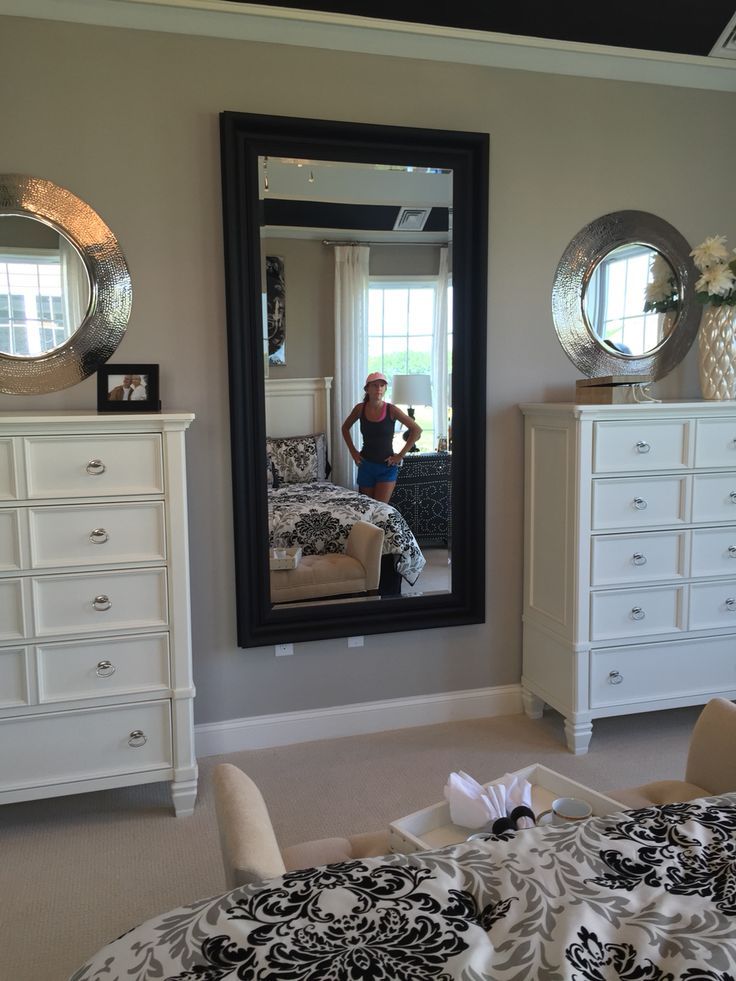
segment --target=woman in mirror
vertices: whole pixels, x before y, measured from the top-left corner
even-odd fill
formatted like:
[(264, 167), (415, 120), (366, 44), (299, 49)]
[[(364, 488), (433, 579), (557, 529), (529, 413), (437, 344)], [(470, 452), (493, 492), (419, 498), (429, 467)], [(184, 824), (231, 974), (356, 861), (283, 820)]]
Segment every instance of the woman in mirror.
[[(360, 493), (387, 504), (390, 500), (404, 456), (420, 438), (422, 431), (416, 422), (401, 410), (384, 400), (388, 382), (381, 372), (373, 372), (367, 376), (364, 388), (365, 394), (363, 402), (356, 405), (342, 424), (341, 431), (349, 452), (358, 467), (357, 481)], [(400, 453), (394, 453), (393, 442), (396, 421), (407, 427), (408, 432), (405, 436), (405, 444)], [(361, 450), (357, 451), (350, 434), (350, 429), (359, 419), (363, 443)]]

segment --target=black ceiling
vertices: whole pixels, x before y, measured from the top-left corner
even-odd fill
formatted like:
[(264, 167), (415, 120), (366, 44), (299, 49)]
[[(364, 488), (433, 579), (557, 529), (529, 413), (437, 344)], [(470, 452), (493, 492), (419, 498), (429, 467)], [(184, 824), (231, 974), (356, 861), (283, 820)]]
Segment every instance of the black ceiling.
[[(592, 2), (563, 2), (553, 5), (535, 5), (494, 3), (489, 0), (463, 0), (453, 3), (443, 0), (354, 0), (340, 3), (323, 2), (310, 4), (291, 0), (267, 0), (267, 5), (305, 10), (314, 10), (376, 18), (551, 39), (591, 43), (704, 56), (708, 55), (736, 11), (733, 0), (693, 0), (656, 3), (646, 3), (639, 0), (619, 0), (608, 7)], [(250, 2), (250, 0), (230, 0), (230, 2)]]

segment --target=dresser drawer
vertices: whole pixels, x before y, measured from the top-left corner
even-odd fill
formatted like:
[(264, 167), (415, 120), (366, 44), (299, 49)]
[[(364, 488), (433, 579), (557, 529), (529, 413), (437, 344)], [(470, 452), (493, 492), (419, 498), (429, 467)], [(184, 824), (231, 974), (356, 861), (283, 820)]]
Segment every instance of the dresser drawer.
[(25, 635), (23, 608), (22, 583), (20, 579), (0, 579), (0, 641), (23, 639)]
[(684, 421), (654, 421), (639, 420), (632, 422), (598, 422), (594, 424), (593, 441), (593, 471), (599, 473), (670, 470), (687, 467), (687, 443), (688, 423)]
[(592, 491), (592, 528), (597, 531), (634, 527), (648, 528), (683, 523), (685, 519), (687, 477), (661, 476), (657, 477), (638, 477), (614, 479), (594, 479)]
[(596, 640), (674, 632), (682, 629), (682, 605), (683, 589), (679, 587), (655, 587), (630, 590), (620, 590), (602, 591), (591, 594), (591, 639)]
[(141, 502), (125, 504), (79, 505), (31, 508), (29, 512), (31, 536), (31, 561), (34, 568), (66, 566), (118, 565), (124, 563), (165, 561), (165, 535), (164, 506), (162, 502)]
[(4, 439), (0, 439), (0, 500), (14, 500), (18, 498), (18, 493), (14, 461), (13, 440), (8, 438)]
[(678, 640), (668, 643), (659, 643), (594, 651), (590, 655), (590, 707), (599, 707), (692, 695), (701, 692), (708, 694), (736, 689), (736, 646), (732, 637), (715, 637), (696, 640)]
[(652, 533), (632, 535), (595, 536), (592, 540), (591, 582), (593, 586), (609, 585), (673, 579), (683, 576), (686, 532)]
[(24, 440), (29, 498), (92, 497), (141, 494), (163, 494), (162, 448), (160, 435), (152, 433), (93, 436), (28, 437)]
[(716, 420), (698, 420), (696, 429), (695, 462), (695, 467), (730, 467), (736, 470), (736, 419), (720, 419)]
[(22, 567), (20, 537), (20, 512), (16, 509), (1, 509), (0, 514), (0, 573), (19, 571)]
[(171, 768), (172, 757), (170, 703), (166, 700), (92, 709), (17, 717), (0, 721), (0, 743), (13, 747), (13, 752), (0, 755), (0, 789), (4, 790), (64, 783), (104, 776), (109, 776)]
[(97, 633), (114, 630), (165, 626), (168, 620), (165, 569), (152, 569), (37, 577), (32, 580), (36, 623), (35, 636), (78, 633)]
[(64, 700), (146, 692), (170, 688), (168, 634), (143, 635), (39, 645), (37, 653), (40, 699), (42, 703)]
[(0, 708), (5, 708), (28, 704), (29, 698), (26, 653), (25, 648), (2, 648), (0, 652)]
[(715, 529), (697, 529), (692, 532), (692, 548), (691, 575), (695, 577), (736, 575), (736, 525), (730, 527)]
[[(713, 583), (701, 584), (695, 584), (691, 587), (690, 606), (690, 630), (714, 628), (731, 629), (736, 628), (736, 580), (726, 580)], [(732, 641), (736, 651), (736, 636)]]
[(693, 484), (693, 500), (692, 521), (697, 522), (736, 522), (736, 472), (725, 474), (704, 474), (695, 476)]

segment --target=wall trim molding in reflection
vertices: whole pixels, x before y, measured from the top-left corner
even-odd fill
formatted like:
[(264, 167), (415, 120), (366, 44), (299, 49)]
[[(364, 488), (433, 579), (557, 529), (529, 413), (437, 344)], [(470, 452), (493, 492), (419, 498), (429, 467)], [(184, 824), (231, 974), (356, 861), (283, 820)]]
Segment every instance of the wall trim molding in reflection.
[(449, 692), (329, 707), (320, 709), (256, 716), (195, 725), (196, 757), (202, 757), (246, 750), (267, 748), (297, 743), (478, 718), (522, 713), (521, 685), (510, 685)]

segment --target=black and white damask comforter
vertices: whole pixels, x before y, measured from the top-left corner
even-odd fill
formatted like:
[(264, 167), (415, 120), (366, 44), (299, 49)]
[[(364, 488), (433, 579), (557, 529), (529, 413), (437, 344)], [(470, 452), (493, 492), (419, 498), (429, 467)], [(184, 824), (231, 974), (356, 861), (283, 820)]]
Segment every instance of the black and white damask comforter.
[(736, 976), (736, 794), (597, 818), (574, 826), (537, 828), (414, 855), (356, 861), (298, 872), (184, 907), (146, 923), (109, 945), (72, 977), (71, 981), (383, 981), (732, 981)]
[(403, 516), (393, 507), (332, 483), (331, 482), (289, 483), (268, 491), (270, 542), (282, 546), (301, 546), (304, 554), (308, 555), (343, 552), (346, 540), (355, 521), (364, 520), (384, 529), (383, 554), (396, 556), (395, 569), (411, 586), (415, 583), (426, 562), (417, 542)]

